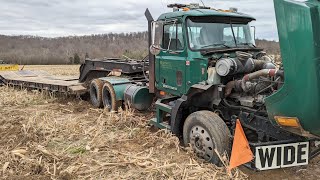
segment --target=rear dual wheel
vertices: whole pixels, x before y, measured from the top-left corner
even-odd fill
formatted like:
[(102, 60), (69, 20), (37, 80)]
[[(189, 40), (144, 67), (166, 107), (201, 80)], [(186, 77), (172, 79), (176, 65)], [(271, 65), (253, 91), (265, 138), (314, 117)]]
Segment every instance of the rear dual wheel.
[[(230, 139), (231, 135), (229, 130), (224, 121), (216, 114), (210, 111), (199, 111), (189, 115), (186, 120), (184, 124), (183, 131), (183, 137), (185, 146), (190, 144), (193, 150), (199, 158), (203, 159), (208, 162), (221, 166), (222, 164), (221, 160), (220, 160), (219, 156), (223, 156), (224, 153), (230, 154)], [(219, 155), (214, 151), (216, 150), (219, 154)]]
[(91, 81), (90, 86), (90, 96), (91, 104), (96, 108), (101, 108), (103, 107), (102, 98), (102, 94), (103, 82), (99, 79), (95, 79)]
[(102, 100), (104, 108), (108, 110), (109, 111), (118, 111), (119, 106), (119, 102), (116, 99), (116, 95), (113, 86), (109, 82), (105, 82), (102, 89)]
[(99, 79), (94, 79), (90, 84), (90, 99), (93, 106), (97, 108), (105, 108), (109, 111), (117, 111), (119, 106), (118, 104), (119, 104), (116, 99), (116, 95), (112, 85), (108, 82), (104, 82)]

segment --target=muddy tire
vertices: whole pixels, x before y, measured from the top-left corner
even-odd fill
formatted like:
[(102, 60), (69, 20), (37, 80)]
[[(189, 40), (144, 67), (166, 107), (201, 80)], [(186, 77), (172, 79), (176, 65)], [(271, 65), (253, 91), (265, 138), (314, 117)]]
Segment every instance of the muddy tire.
[(225, 153), (230, 154), (230, 139), (231, 135), (229, 130), (227, 126), (223, 120), (216, 114), (210, 111), (199, 111), (189, 115), (186, 120), (184, 124), (183, 131), (183, 136), (184, 144), (188, 147), (189, 143), (198, 157), (221, 167), (222, 163), (219, 157), (215, 152), (215, 148), (221, 156)]
[(103, 85), (102, 92), (102, 100), (104, 108), (108, 110), (109, 111), (113, 111), (117, 112), (119, 107), (119, 103), (116, 99), (116, 95), (113, 86), (108, 82), (107, 82)]
[(102, 108), (103, 107), (102, 98), (102, 91), (103, 83), (100, 79), (97, 79), (93, 80), (90, 84), (90, 97), (91, 103), (94, 107), (98, 108)]

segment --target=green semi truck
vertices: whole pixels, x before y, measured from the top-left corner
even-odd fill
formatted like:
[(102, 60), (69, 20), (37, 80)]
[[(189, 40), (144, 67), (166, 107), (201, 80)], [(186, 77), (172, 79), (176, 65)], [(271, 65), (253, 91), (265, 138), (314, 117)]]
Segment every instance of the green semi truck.
[(254, 29), (249, 24), (256, 19), (248, 15), (237, 12), (233, 9), (229, 10), (215, 10), (211, 8), (192, 5), (175, 4), (171, 6), (174, 12), (164, 14), (152, 23), (152, 34), (151, 53), (155, 56), (155, 60), (151, 59), (149, 68), (151, 73), (149, 88), (151, 93), (162, 92), (168, 95), (169, 99), (161, 98), (156, 102), (157, 116), (151, 123), (160, 128), (168, 128), (186, 144), (190, 143), (198, 156), (210, 162), (218, 164), (220, 160), (217, 154), (231, 151), (236, 159), (249, 154), (240, 154), (244, 149), (232, 149), (230, 145), (234, 138), (237, 120), (241, 123), (245, 135), (255, 158), (246, 165), (260, 170), (264, 170), (309, 164), (308, 160), (319, 154), (318, 140), (320, 133), (320, 92), (319, 29), (319, 0), (300, 2), (289, 0), (274, 0), (283, 64), (278, 68), (270, 57), (259, 48), (255, 46), (254, 35)]
[(114, 111), (126, 104), (140, 111), (146, 110), (155, 102), (156, 117), (149, 122), (156, 127), (169, 130), (181, 140), (185, 146), (190, 145), (198, 157), (214, 164), (221, 165), (220, 157), (224, 154), (231, 156), (230, 169), (243, 164), (253, 169), (264, 170), (305, 165), (313, 158), (320, 154), (319, 140), (320, 134), (320, 13), (320, 4), (319, 0), (309, 0), (301, 3), (291, 0), (274, 0), (282, 58), (282, 64), (279, 66), (274, 63), (272, 58), (261, 49), (255, 45), (255, 29), (250, 24), (256, 18), (239, 12), (235, 9), (221, 10), (194, 4), (171, 4), (167, 6), (174, 11), (161, 15), (157, 20), (153, 19), (148, 9), (145, 13), (149, 26), (149, 56), (142, 61), (111, 59), (87, 59), (80, 69), (80, 76), (76, 86), (68, 87), (63, 83), (52, 85), (45, 83), (31, 82), (0, 74), (0, 80), (8, 84), (55, 91), (88, 93), (93, 105), (98, 108), (104, 108)]

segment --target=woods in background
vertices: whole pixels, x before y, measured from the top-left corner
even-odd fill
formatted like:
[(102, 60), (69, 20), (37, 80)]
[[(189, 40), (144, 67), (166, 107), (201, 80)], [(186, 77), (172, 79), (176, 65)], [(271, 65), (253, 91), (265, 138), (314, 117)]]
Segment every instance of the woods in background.
[[(148, 54), (147, 32), (138, 32), (136, 33), (130, 33), (112, 34), (114, 33), (86, 36), (74, 36), (68, 37), (48, 38), (33, 36), (8, 36), (0, 35), (0, 59), (10, 63), (26, 64), (30, 65), (39, 64), (79, 64), (87, 57), (95, 58), (112, 57), (121, 57), (124, 55), (133, 59), (142, 59)], [(264, 48), (268, 53), (276, 55), (280, 54), (279, 43), (274, 41), (260, 40), (256, 41), (258, 47)]]
[(268, 54), (272, 55), (276, 55), (276, 56), (280, 55), (280, 47), (279, 42), (274, 41), (262, 40), (258, 40), (260, 39), (256, 40), (256, 43), (257, 47), (263, 48)]

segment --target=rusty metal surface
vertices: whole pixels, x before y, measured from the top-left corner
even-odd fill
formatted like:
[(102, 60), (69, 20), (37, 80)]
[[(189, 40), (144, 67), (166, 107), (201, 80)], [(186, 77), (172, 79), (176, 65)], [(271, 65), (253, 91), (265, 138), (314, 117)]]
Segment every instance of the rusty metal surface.
[(18, 86), (23, 88), (27, 88), (41, 90), (46, 90), (54, 92), (58, 92), (74, 94), (82, 94), (86, 92), (87, 91), (83, 84), (78, 82), (78, 80), (76, 77), (68, 76), (54, 76), (44, 71), (32, 71), (25, 70), (21, 71), (12, 71), (0, 72), (0, 81), (1, 81), (5, 84), (12, 86)]

